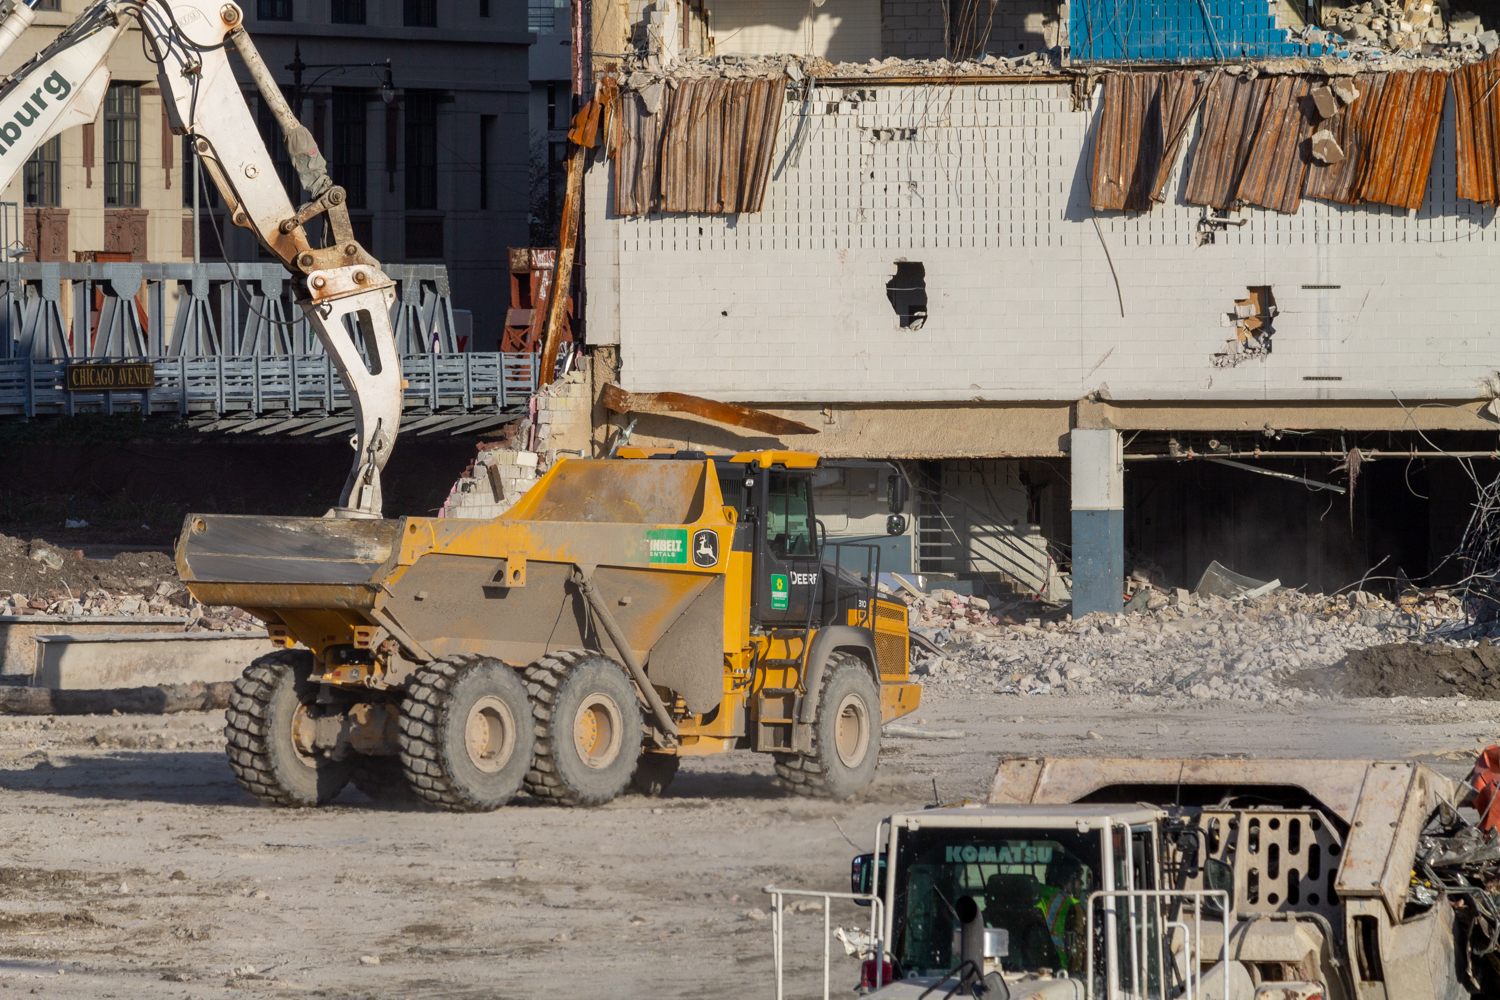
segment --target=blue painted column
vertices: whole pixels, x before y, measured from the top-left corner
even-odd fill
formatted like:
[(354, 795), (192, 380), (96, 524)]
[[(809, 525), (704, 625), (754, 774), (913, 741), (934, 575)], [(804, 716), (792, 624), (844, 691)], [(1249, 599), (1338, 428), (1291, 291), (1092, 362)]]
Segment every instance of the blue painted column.
[(1073, 429), (1070, 434), (1072, 493), (1072, 586), (1074, 619), (1095, 611), (1118, 612), (1123, 610), (1124, 564), (1123, 490), (1123, 447), (1120, 433), (1115, 430)]

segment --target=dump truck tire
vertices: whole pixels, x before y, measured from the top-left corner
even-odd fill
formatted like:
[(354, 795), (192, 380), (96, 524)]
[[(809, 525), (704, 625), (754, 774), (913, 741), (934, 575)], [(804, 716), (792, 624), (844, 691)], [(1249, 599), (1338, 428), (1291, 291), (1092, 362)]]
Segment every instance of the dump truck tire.
[(283, 650), (255, 659), (235, 685), (225, 717), (228, 761), (242, 786), (260, 801), (276, 806), (296, 808), (322, 805), (338, 794), (350, 780), (351, 762), (336, 761), (329, 757), (308, 757), (299, 752), (293, 741), (293, 726), (299, 707), (314, 705), (318, 686), (309, 681), (314, 666), (311, 652), (304, 650)]
[(630, 782), (630, 789), (638, 794), (649, 797), (658, 797), (663, 795), (674, 779), (680, 766), (680, 758), (674, 754), (649, 752), (640, 754), (635, 771)]
[(416, 672), (402, 705), (399, 736), (401, 766), (411, 791), (422, 800), (448, 812), (488, 812), (507, 804), (519, 792), (531, 762), (535, 740), (526, 688), (515, 670), (498, 660), (476, 655), (459, 655), (430, 663)]
[(351, 769), (351, 783), (371, 800), (382, 804), (398, 806), (410, 806), (418, 804), (421, 800), (411, 789), (399, 757), (395, 755), (370, 756), (356, 753), (350, 755)]
[(643, 721), (635, 686), (618, 662), (588, 650), (568, 650), (542, 658), (526, 669), (527, 690), (531, 696), (536, 728), (536, 748), (526, 786), (530, 793), (543, 802), (574, 806), (597, 806), (609, 802), (627, 788), (638, 762)]
[(812, 753), (805, 755), (775, 754), (775, 769), (782, 786), (796, 794), (844, 799), (868, 785), (874, 778), (878, 762), (882, 718), (879, 689), (867, 665), (851, 653), (835, 652), (828, 657), (816, 717), (812, 725)]

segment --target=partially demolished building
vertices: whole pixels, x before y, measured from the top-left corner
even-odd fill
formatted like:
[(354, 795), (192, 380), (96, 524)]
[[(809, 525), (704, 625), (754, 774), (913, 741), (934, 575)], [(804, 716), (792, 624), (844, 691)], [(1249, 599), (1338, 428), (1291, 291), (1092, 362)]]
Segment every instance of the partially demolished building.
[[(1500, 40), (1474, 16), (1438, 0), (1377, 0), (1344, 9), (1279, 0), (1072, 0), (654, 0), (575, 7), (575, 38), (593, 45), (579, 61), (588, 167), (583, 181), (584, 337), (594, 353), (594, 380), (636, 393), (683, 392), (760, 407), (815, 428), (817, 436), (777, 439), (680, 414), (633, 414), (632, 443), (693, 448), (807, 447), (836, 458), (897, 461), (919, 491), (901, 568), (1075, 601), (1075, 613), (1119, 607), (1127, 574), (1188, 587), (1212, 558), (1263, 578), (1335, 587), (1371, 567), (1420, 579), (1455, 545), (1467, 515), (1468, 475), (1493, 476), (1497, 403), (1494, 260), (1500, 247)], [(848, 471), (827, 476), (822, 507), (832, 535), (883, 533), (886, 521), (876, 477)], [(614, 440), (628, 420), (597, 406), (596, 442)]]

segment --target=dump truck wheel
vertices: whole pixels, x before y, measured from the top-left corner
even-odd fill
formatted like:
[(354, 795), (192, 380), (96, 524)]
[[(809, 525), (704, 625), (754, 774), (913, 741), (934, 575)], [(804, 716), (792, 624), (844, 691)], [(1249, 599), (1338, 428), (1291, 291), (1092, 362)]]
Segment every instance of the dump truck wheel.
[(531, 695), (537, 735), (536, 750), (525, 787), (538, 799), (556, 804), (594, 806), (609, 802), (625, 789), (635, 771), (640, 748), (643, 721), (635, 687), (620, 665), (609, 658), (584, 650), (571, 650), (545, 657), (526, 669), (527, 689)]
[(879, 690), (867, 665), (850, 653), (834, 652), (826, 663), (816, 717), (812, 727), (812, 752), (807, 755), (776, 754), (776, 772), (783, 786), (797, 794), (843, 799), (865, 787), (873, 780), (878, 762), (882, 720)]
[(412, 790), (408, 782), (399, 757), (394, 755), (369, 756), (356, 753), (350, 755), (351, 769), (351, 783), (371, 800), (382, 804), (406, 806), (414, 805), (421, 801)]
[(535, 739), (526, 688), (515, 670), (500, 661), (476, 655), (460, 655), (431, 663), (417, 671), (402, 705), (399, 736), (401, 767), (415, 796), (443, 810), (458, 812), (492, 811), (508, 803), (520, 789), (531, 761)]
[(293, 727), (299, 714), (314, 707), (318, 686), (309, 681), (313, 667), (312, 654), (305, 650), (283, 650), (255, 659), (236, 683), (226, 715), (227, 752), (230, 764), (242, 786), (260, 801), (281, 807), (309, 807), (326, 803), (339, 793), (350, 780), (351, 762), (300, 753), (293, 739)]
[(650, 797), (658, 797), (663, 795), (674, 779), (680, 765), (680, 758), (674, 754), (649, 752), (640, 754), (635, 771), (630, 782), (630, 788), (636, 793)]

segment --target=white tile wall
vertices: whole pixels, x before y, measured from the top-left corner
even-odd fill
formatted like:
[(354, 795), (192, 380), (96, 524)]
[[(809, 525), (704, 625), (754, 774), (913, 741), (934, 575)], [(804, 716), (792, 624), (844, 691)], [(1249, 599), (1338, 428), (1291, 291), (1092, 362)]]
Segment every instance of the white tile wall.
[[(1181, 203), (1182, 165), (1168, 187), (1169, 202), (1146, 214), (1092, 213), (1088, 201), (1090, 111), (1074, 112), (1066, 86), (1050, 85), (817, 88), (808, 104), (785, 108), (764, 211), (755, 215), (607, 218), (607, 198), (588, 199), (590, 341), (621, 343), (624, 387), (633, 391), (677, 390), (747, 401), (1072, 399), (1106, 385), (1112, 399), (1461, 398), (1475, 396), (1477, 379), (1500, 366), (1494, 334), (1500, 233), (1494, 210), (1455, 198), (1451, 101), (1440, 136), (1427, 198), (1419, 211), (1307, 201), (1296, 216), (1246, 208), (1246, 225), (1218, 233), (1214, 245), (1196, 245), (1202, 208)], [(1271, 285), (1280, 310), (1271, 357), (1217, 369), (1210, 361), (1230, 333), (1219, 319), (1251, 285)], [(900, 329), (884, 288), (900, 259), (924, 263), (930, 316), (921, 330)], [(596, 166), (589, 193), (602, 193), (605, 178)], [(1109, 259), (1120, 280), (1123, 318)], [(1341, 381), (1305, 381), (1305, 376), (1339, 376)]]

